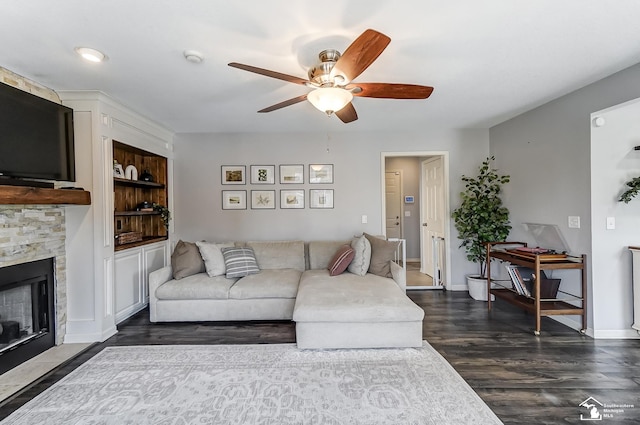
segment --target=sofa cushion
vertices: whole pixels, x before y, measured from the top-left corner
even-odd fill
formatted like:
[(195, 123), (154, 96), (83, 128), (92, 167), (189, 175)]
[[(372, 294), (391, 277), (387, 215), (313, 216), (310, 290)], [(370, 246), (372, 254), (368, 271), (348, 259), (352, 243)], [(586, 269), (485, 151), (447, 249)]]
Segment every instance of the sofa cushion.
[(211, 277), (223, 275), (226, 273), (226, 268), (223, 255), (222, 254), (222, 248), (233, 247), (234, 243), (211, 243), (203, 241), (197, 241), (196, 244), (199, 250), (201, 256), (204, 261), (206, 272)]
[(353, 259), (355, 255), (353, 248), (349, 245), (342, 245), (336, 252), (327, 267), (329, 271), (330, 276), (335, 276), (340, 274), (344, 272)]
[(273, 269), (271, 270), (263, 270), (258, 274), (246, 276), (237, 281), (229, 291), (229, 299), (250, 299), (273, 298), (295, 298), (297, 294), (299, 282), (302, 272), (292, 269)]
[(359, 276), (363, 276), (367, 274), (369, 268), (371, 255), (371, 244), (363, 234), (362, 236), (354, 238), (351, 243), (351, 246), (354, 250), (355, 255), (354, 258), (348, 267), (348, 271)]
[(224, 259), (226, 268), (226, 278), (244, 277), (252, 274), (256, 274), (260, 272), (253, 250), (247, 247), (234, 247), (221, 248)]
[(200, 273), (178, 280), (172, 280), (161, 285), (156, 289), (155, 296), (160, 300), (184, 300), (207, 299), (228, 299), (229, 295), (229, 290), (238, 279), (228, 279), (223, 276), (210, 277), (205, 273)]
[(326, 269), (330, 261), (337, 250), (340, 246), (351, 243), (351, 240), (342, 240), (340, 241), (313, 241), (309, 242), (308, 247), (309, 269)]
[(246, 243), (246, 246), (253, 249), (258, 265), (261, 270), (272, 269), (296, 269), (301, 271), (305, 271), (304, 242), (300, 241), (251, 241)]
[(369, 274), (363, 277), (348, 273), (333, 277), (329, 277), (328, 270), (308, 270), (302, 274), (292, 320), (299, 322), (359, 322), (366, 323), (379, 322), (418, 321), (423, 319), (425, 313), (421, 308), (411, 301), (392, 279)]
[(371, 258), (368, 272), (383, 277), (392, 277), (390, 266), (390, 261), (394, 260), (400, 241), (390, 241), (364, 233), (364, 235), (370, 243), (371, 247)]
[(174, 279), (181, 279), (205, 271), (205, 265), (196, 244), (179, 240), (175, 247), (171, 257), (171, 263)]

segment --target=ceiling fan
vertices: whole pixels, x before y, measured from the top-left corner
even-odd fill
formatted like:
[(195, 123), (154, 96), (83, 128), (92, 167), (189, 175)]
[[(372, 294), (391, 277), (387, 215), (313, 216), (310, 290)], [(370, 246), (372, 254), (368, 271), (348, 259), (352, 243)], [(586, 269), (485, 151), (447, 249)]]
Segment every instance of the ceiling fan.
[(374, 62), (391, 41), (390, 37), (371, 29), (367, 29), (348, 47), (342, 55), (337, 50), (331, 49), (322, 51), (319, 55), (320, 63), (311, 68), (308, 72), (309, 80), (265, 69), (234, 62), (227, 64), (232, 67), (293, 83), (313, 88), (314, 90), (306, 94), (281, 102), (258, 111), (260, 113), (266, 113), (308, 100), (318, 109), (330, 115), (335, 114), (342, 122), (347, 123), (357, 120), (358, 116), (352, 103), (353, 96), (362, 97), (394, 99), (427, 99), (431, 94), (434, 87), (410, 84), (384, 83), (356, 83), (352, 81)]

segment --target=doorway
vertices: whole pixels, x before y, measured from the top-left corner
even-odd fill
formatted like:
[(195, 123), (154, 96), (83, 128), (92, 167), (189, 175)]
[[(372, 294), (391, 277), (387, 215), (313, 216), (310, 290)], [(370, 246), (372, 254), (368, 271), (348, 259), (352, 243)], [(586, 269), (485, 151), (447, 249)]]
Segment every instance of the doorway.
[(382, 179), (383, 209), (382, 207), (383, 225), (387, 237), (399, 237), (406, 240), (407, 272), (407, 289), (442, 289), (448, 287), (449, 266), (450, 254), (446, 243), (449, 239), (448, 170), (448, 152), (424, 152), (383, 152), (381, 160), (384, 173)]

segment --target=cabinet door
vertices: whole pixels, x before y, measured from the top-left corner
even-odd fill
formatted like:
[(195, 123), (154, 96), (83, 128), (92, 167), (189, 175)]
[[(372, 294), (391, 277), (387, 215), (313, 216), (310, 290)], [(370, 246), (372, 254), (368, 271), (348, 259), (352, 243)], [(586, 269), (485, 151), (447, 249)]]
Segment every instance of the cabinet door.
[(149, 295), (148, 290), (148, 277), (150, 273), (159, 269), (166, 265), (166, 261), (167, 243), (163, 243), (158, 245), (150, 245), (144, 247), (144, 254), (143, 299), (145, 304), (148, 303), (148, 299)]
[(124, 251), (117, 253), (115, 257), (114, 287), (115, 297), (115, 311), (116, 323), (120, 322), (139, 310), (144, 305), (143, 290), (144, 286), (143, 269), (143, 257), (141, 248), (137, 248)]

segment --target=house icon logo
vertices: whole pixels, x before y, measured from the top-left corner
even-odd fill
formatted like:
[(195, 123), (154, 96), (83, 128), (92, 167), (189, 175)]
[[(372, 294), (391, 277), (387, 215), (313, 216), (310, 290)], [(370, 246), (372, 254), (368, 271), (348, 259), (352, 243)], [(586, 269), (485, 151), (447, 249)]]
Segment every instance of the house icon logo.
[(603, 404), (594, 398), (590, 397), (584, 401), (578, 406), (585, 410), (580, 415), (580, 421), (597, 421), (602, 420), (602, 412)]

